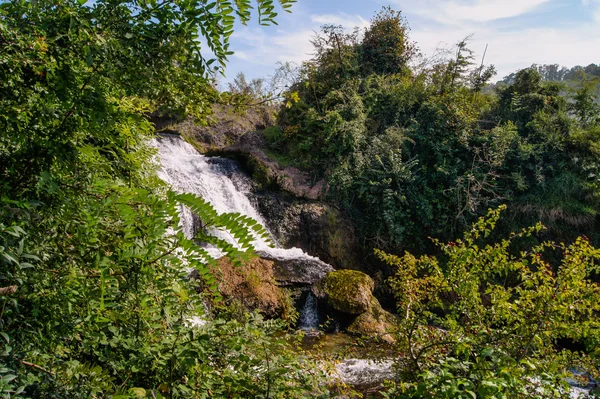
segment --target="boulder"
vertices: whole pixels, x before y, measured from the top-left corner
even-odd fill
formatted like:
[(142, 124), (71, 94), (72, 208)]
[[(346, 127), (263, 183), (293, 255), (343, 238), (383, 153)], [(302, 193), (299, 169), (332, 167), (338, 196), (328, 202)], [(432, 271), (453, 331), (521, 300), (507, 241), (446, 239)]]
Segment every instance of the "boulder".
[(361, 314), (347, 327), (347, 332), (351, 334), (373, 337), (377, 337), (382, 340), (391, 343), (395, 342), (395, 339), (391, 333), (395, 331), (398, 322), (397, 317), (383, 309), (377, 299), (373, 298), (369, 311)]
[(326, 300), (329, 305), (334, 309), (340, 312), (352, 315), (359, 315), (368, 311), (374, 298), (372, 294), (374, 287), (374, 282), (369, 276), (361, 272), (352, 270), (338, 270), (330, 273), (314, 285), (312, 289), (313, 293), (317, 298)]
[(290, 257), (288, 252), (283, 256), (279, 256), (276, 250), (271, 252), (263, 251), (258, 252), (261, 257), (272, 262), (273, 266), (274, 277), (279, 286), (288, 287), (299, 287), (308, 288), (334, 270), (332, 266), (316, 258), (305, 255), (298, 251), (298, 257)]
[[(276, 280), (274, 269), (274, 265), (272, 261), (256, 257), (240, 266), (233, 265), (230, 259), (224, 257), (219, 259), (216, 265), (212, 267), (212, 274), (217, 282), (219, 291), (224, 297), (235, 300), (249, 310), (257, 310), (267, 317), (279, 317), (286, 318), (292, 310), (289, 297), (290, 293), (280, 287)], [(197, 274), (195, 278), (202, 278)]]
[(326, 302), (331, 309), (330, 314), (337, 317), (348, 333), (375, 338), (391, 343), (395, 341), (392, 334), (396, 329), (398, 321), (397, 317), (383, 309), (377, 298), (373, 297), (374, 282), (367, 274), (353, 270), (338, 270), (330, 273), (314, 285), (312, 291), (316, 297)]

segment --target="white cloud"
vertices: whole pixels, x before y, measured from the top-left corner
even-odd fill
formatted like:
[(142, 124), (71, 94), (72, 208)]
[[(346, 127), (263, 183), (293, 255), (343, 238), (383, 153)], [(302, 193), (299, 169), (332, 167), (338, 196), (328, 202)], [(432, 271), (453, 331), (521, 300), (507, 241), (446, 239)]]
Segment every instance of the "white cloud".
[(591, 10), (593, 20), (597, 23), (600, 23), (600, 0), (582, 0), (582, 4), (587, 7), (592, 7), (592, 12)]
[[(503, 0), (453, 0), (449, 2), (438, 0), (394, 0), (398, 3), (407, 2), (405, 9), (412, 21), (411, 39), (415, 40), (425, 56), (431, 56), (437, 48), (450, 46), (473, 33), (470, 46), (480, 58), (487, 43), (488, 47), (485, 63), (496, 65), (499, 79), (518, 69), (526, 67), (534, 63), (557, 63), (565, 66), (584, 65), (598, 61), (595, 49), (600, 48), (600, 23), (594, 23), (591, 19), (594, 12), (600, 22), (600, 0), (581, 0), (578, 5), (586, 4), (589, 16), (587, 20), (573, 21), (556, 21), (546, 27), (514, 27), (509, 31), (493, 23), (485, 23), (495, 18), (506, 18), (529, 12), (548, 0)], [(338, 24), (348, 28), (367, 25), (367, 21), (359, 16), (345, 13), (318, 15), (305, 13), (293, 27), (288, 25), (282, 28), (265, 30), (257, 27), (245, 27), (235, 31), (232, 47), (237, 52), (232, 58), (232, 72), (241, 70), (248, 71), (255, 76), (266, 76), (270, 74), (278, 61), (289, 61), (300, 62), (311, 58), (313, 50), (310, 40), (322, 24)], [(454, 17), (454, 23), (428, 22), (415, 18), (423, 4), (438, 6), (429, 10), (429, 15), (438, 14), (445, 21)]]
[(593, 49), (600, 48), (600, 25), (590, 23), (568, 28), (526, 28), (509, 32), (503, 32), (485, 27), (473, 28), (473, 26), (458, 29), (449, 27), (439, 28), (414, 29), (411, 33), (412, 38), (417, 41), (422, 51), (426, 56), (432, 54), (436, 48), (453, 44), (473, 33), (473, 38), (469, 47), (474, 50), (480, 58), (487, 43), (488, 47), (485, 63), (496, 65), (499, 79), (520, 68), (524, 68), (534, 63), (542, 64), (546, 63), (551, 64), (557, 63), (564, 66), (585, 65), (597, 61)]
[(254, 27), (241, 27), (233, 33), (232, 46), (235, 52), (232, 58), (252, 64), (268, 66), (273, 66), (279, 61), (287, 61), (300, 62), (310, 59), (313, 52), (313, 47), (310, 39), (319, 31), (320, 26), (328, 24), (341, 25), (346, 29), (351, 30), (356, 27), (367, 27), (370, 23), (360, 16), (343, 13), (332, 14), (310, 15), (310, 22), (299, 30), (295, 31), (288, 29), (267, 30)]
[(476, 22), (487, 22), (501, 19), (514, 17), (528, 13), (551, 0), (453, 0), (449, 1), (441, 0), (423, 0), (416, 4), (413, 0), (395, 0), (396, 4), (423, 17), (447, 24), (453, 25), (467, 21)]
[(309, 58), (312, 52), (312, 46), (309, 39), (315, 34), (313, 30), (288, 31), (280, 30), (266, 32), (259, 28), (242, 27), (235, 32), (232, 39), (234, 52), (233, 57), (248, 63), (273, 67), (279, 61), (289, 61), (300, 62)]
[(355, 27), (364, 28), (369, 26), (369, 21), (358, 15), (351, 15), (343, 13), (334, 14), (312, 15), (311, 21), (320, 25), (340, 25), (348, 29), (352, 29)]

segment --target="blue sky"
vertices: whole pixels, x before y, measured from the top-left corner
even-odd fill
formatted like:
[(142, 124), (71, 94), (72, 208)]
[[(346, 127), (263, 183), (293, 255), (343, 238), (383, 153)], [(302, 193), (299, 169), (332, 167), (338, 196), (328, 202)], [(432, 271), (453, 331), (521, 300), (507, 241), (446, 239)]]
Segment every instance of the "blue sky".
[(310, 39), (322, 24), (338, 24), (350, 29), (356, 26), (366, 27), (371, 17), (383, 6), (389, 5), (402, 12), (407, 19), (411, 29), (410, 36), (417, 44), (424, 56), (431, 56), (437, 48), (446, 48), (469, 35), (474, 35), (470, 46), (480, 57), (488, 43), (486, 63), (494, 64), (498, 71), (497, 80), (517, 69), (536, 63), (556, 63), (567, 66), (582, 65), (600, 62), (600, 0), (298, 0), (291, 14), (280, 13), (279, 26), (260, 27), (254, 19), (247, 27), (240, 26), (233, 35), (231, 47), (235, 54), (230, 57), (226, 80), (230, 80), (237, 72), (242, 71), (250, 78), (267, 77), (272, 74), (278, 61), (293, 61), (299, 63), (310, 58), (312, 50)]

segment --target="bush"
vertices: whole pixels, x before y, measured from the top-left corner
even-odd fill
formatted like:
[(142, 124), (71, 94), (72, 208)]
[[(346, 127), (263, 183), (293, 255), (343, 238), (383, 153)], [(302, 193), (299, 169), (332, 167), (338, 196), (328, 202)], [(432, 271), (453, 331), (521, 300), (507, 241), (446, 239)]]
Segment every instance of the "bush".
[[(155, 132), (147, 117), (153, 113), (205, 117), (215, 93), (207, 77), (207, 68), (214, 62), (224, 67), (235, 14), (248, 21), (250, 0), (244, 0), (212, 10), (193, 2), (166, 2), (62, 1), (0, 2), (0, 192), (0, 397), (5, 398), (153, 398), (248, 397), (293, 398), (326, 393), (318, 367), (299, 355), (282, 330), (285, 325), (248, 314), (233, 319), (223, 307), (208, 265), (215, 262), (201, 244), (214, 244), (237, 264), (251, 257), (253, 236), (266, 236), (264, 229), (253, 220), (238, 214), (219, 215), (206, 201), (195, 196), (168, 191), (156, 176), (155, 151), (148, 145)], [(231, 245), (202, 230), (194, 237), (185, 237), (180, 224), (180, 210), (187, 206), (207, 228), (227, 231), (239, 245)], [(261, 23), (271, 23), (276, 14), (271, 1), (259, 1)], [(217, 59), (209, 62), (199, 53), (198, 32), (202, 32)], [(197, 282), (189, 279), (188, 268), (196, 269), (205, 289), (199, 296)], [(288, 8), (291, 2), (282, 0), (281, 7)]]
[[(568, 390), (567, 377), (573, 378), (572, 369), (585, 370), (596, 378), (600, 368), (600, 321), (597, 316), (600, 309), (600, 285), (591, 279), (599, 272), (600, 250), (593, 248), (584, 236), (570, 245), (545, 242), (517, 254), (512, 252), (513, 242), (543, 230), (540, 224), (522, 231), (496, 243), (487, 243), (504, 207), (488, 213), (488, 218), (481, 218), (461, 240), (439, 245), (442, 255), (416, 257), (408, 253), (400, 257), (377, 252), (381, 259), (397, 268), (390, 283), (398, 301), (398, 312), (403, 319), (398, 334), (399, 367), (403, 381), (394, 390), (396, 397), (431, 397), (436, 398), (459, 397), (526, 398), (535, 390), (543, 397), (555, 398)], [(557, 343), (566, 341), (577, 343), (580, 351), (563, 350)], [(558, 251), (563, 256), (554, 263), (544, 259), (546, 254)]]
[(279, 148), (281, 145), (284, 137), (284, 133), (282, 128), (278, 126), (272, 126), (264, 129), (264, 135), (266, 139), (269, 146), (273, 148)]

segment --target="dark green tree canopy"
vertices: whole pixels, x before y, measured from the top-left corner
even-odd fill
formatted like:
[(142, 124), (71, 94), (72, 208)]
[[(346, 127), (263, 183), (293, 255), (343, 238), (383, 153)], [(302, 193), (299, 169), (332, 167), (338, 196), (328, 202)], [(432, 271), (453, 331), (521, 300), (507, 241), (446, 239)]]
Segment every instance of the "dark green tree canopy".
[[(253, 236), (266, 234), (258, 223), (241, 214), (220, 214), (206, 201), (193, 195), (173, 193), (157, 178), (155, 152), (149, 141), (156, 137), (151, 115), (195, 116), (201, 122), (221, 95), (210, 86), (210, 75), (221, 70), (230, 54), (229, 41), (235, 21), (249, 22), (253, 4), (261, 24), (272, 24), (279, 8), (288, 10), (293, 0), (273, 0), (203, 1), (38, 0), (34, 1), (0, 1), (0, 354), (0, 397), (33, 399), (253, 397), (298, 397), (325, 391), (315, 374), (299, 372), (303, 369), (315, 370), (292, 352), (287, 338), (273, 338), (285, 325), (278, 321), (264, 321), (260, 315), (247, 312), (234, 318), (220, 297), (208, 266), (215, 261), (199, 243), (211, 243), (238, 264), (251, 256)], [(192, 211), (208, 229), (227, 230), (238, 245), (232, 245), (202, 231), (190, 239), (181, 230), (180, 213), (183, 205)], [(189, 320), (198, 315), (215, 322), (201, 329)], [(199, 280), (191, 280), (187, 268), (194, 268)]]
[(408, 66), (409, 61), (417, 54), (417, 49), (415, 44), (409, 40), (408, 34), (409, 30), (408, 24), (400, 11), (395, 11), (390, 7), (384, 7), (371, 21), (370, 27), (366, 29), (362, 43), (361, 61), (362, 67), (367, 73), (372, 72), (380, 74), (410, 73)]

